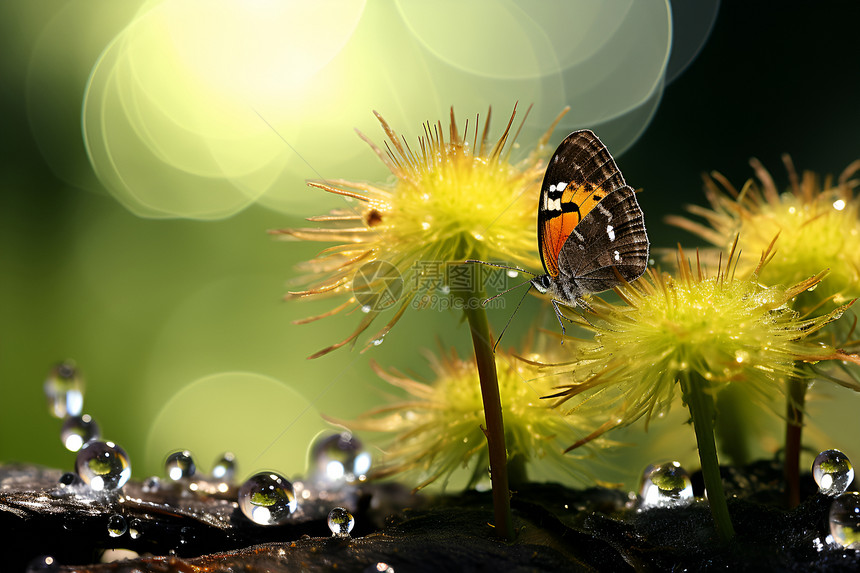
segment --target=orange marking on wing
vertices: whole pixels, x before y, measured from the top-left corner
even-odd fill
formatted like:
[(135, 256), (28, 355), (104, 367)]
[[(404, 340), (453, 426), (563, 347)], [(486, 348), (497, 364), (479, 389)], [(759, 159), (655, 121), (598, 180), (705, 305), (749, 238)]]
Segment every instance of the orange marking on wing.
[(583, 218), (607, 195), (601, 186), (595, 187), (586, 181), (582, 185), (572, 189), (566, 189), (562, 197), (562, 204), (572, 202), (579, 206), (579, 216)]
[(568, 237), (579, 223), (579, 216), (574, 212), (555, 216), (545, 221), (543, 237), (544, 243), (542, 247), (544, 253), (544, 257), (548, 273), (552, 276), (557, 276), (559, 272), (558, 265), (558, 260), (559, 254)]

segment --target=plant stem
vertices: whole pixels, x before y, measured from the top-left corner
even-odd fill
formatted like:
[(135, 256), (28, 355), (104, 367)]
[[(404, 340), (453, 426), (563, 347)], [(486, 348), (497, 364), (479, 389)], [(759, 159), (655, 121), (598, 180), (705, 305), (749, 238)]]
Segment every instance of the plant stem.
[(484, 408), (486, 428), (484, 432), (487, 439), (495, 520), (495, 528), (497, 535), (510, 541), (514, 540), (514, 533), (510, 502), (510, 492), (508, 483), (507, 460), (502, 412), (495, 361), (486, 312), (479, 302), (486, 296), (478, 289), (474, 289), (463, 298), (465, 315), (470, 326), (480, 383)]
[(735, 535), (730, 517), (722, 484), (714, 435), (715, 410), (713, 397), (709, 390), (710, 383), (697, 373), (692, 372), (681, 379), (681, 386), (684, 398), (690, 412), (696, 436), (700, 461), (709, 503), (717, 531), (722, 541), (727, 542)]
[(801, 440), (803, 425), (803, 409), (807, 387), (807, 381), (793, 378), (788, 381), (787, 395), (784, 473), (786, 484), (787, 503), (789, 508), (797, 507), (800, 503), (800, 464)]

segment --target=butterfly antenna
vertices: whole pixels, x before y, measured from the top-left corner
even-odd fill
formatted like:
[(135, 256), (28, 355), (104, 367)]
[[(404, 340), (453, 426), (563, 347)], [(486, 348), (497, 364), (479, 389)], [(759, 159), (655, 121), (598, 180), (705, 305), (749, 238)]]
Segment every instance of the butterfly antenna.
[[(493, 347), (493, 353), (495, 354), (497, 348), (504, 334), (511, 323), (513, 318), (517, 312), (525, 298), (531, 289), (531, 286), (526, 290), (514, 310), (500, 334)], [(528, 283), (521, 283), (521, 284), (506, 290), (502, 294)], [(481, 305), (486, 305), (486, 303), (501, 295), (497, 295), (484, 301)]]
[(536, 274), (526, 270), (518, 267), (487, 262), (473, 259), (468, 259), (463, 262), (466, 263), (473, 263), (482, 264), (486, 266), (510, 270), (514, 270), (536, 277)]
[(481, 306), (486, 307), (488, 303), (506, 294), (511, 291), (531, 283), (531, 280), (529, 280), (524, 282), (520, 283), (486, 299), (482, 301)]

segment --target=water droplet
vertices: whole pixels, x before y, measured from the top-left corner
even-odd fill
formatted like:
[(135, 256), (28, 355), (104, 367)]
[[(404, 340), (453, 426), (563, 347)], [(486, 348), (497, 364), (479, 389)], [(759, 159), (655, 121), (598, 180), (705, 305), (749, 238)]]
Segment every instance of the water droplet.
[(384, 340), (384, 337), (380, 337), (380, 338), (373, 340), (372, 343), (374, 346), (378, 346), (382, 344)]
[(122, 515), (115, 514), (110, 516), (107, 527), (108, 533), (111, 537), (119, 537), (125, 534), (128, 528), (126, 520)]
[(128, 532), (131, 539), (139, 539), (142, 534), (142, 524), (140, 520), (136, 519), (131, 519), (128, 523)]
[(735, 353), (735, 358), (736, 362), (740, 364), (748, 361), (750, 357), (749, 353), (744, 350), (737, 350)]
[(421, 223), (421, 225), (423, 230), (429, 230), (431, 225), (430, 224), (429, 222), (425, 221)]
[(371, 457), (369, 452), (365, 451), (360, 441), (348, 432), (344, 432), (324, 437), (316, 442), (312, 448), (311, 463), (314, 468), (314, 478), (319, 482), (334, 485), (366, 480), (371, 464)]
[(82, 446), (77, 456), (75, 464), (76, 471), (80, 478), (92, 489), (96, 491), (111, 490), (122, 487), (128, 480), (131, 474), (130, 459), (124, 450), (112, 442), (90, 441)]
[(508, 269), (506, 273), (509, 278), (516, 278), (518, 275), (519, 277), (519, 272), (515, 270), (511, 269)]
[(78, 475), (72, 472), (65, 473), (59, 478), (58, 483), (61, 487), (68, 487), (80, 482)]
[(832, 205), (834, 209), (838, 211), (842, 211), (845, 207), (846, 206), (846, 202), (842, 199), (837, 199), (839, 200), (834, 201)]
[(26, 573), (41, 573), (55, 571), (59, 568), (55, 558), (51, 556), (38, 556), (30, 561), (26, 569)]
[(364, 305), (361, 307), (361, 311), (366, 314), (371, 312), (372, 308), (370, 305)]
[(365, 568), (363, 573), (395, 573), (394, 568), (388, 564), (384, 562), (378, 562)]
[(161, 486), (161, 481), (159, 477), (155, 476), (151, 476), (142, 482), (142, 490), (147, 493), (151, 493), (157, 491)]
[(261, 472), (250, 477), (240, 488), (238, 494), (238, 503), (241, 510), (250, 520), (261, 525), (277, 525), (286, 521), (296, 508), (296, 498), (293, 486), (287, 479), (273, 472)]
[(473, 231), (472, 233), (471, 233), (474, 238), (479, 241), (483, 241), (484, 240), (484, 236), (481, 234)]
[(845, 492), (854, 478), (854, 471), (851, 463), (847, 456), (839, 450), (833, 449), (823, 451), (816, 457), (812, 466), (813, 477), (818, 485), (820, 493), (827, 495), (834, 496)]
[(51, 371), (43, 386), (50, 412), (54, 417), (62, 419), (68, 416), (79, 416), (82, 410), (83, 402), (83, 382), (74, 363), (70, 361), (66, 361), (55, 366)]
[(855, 549), (860, 549), (860, 493), (853, 492), (839, 494), (832, 502), (829, 514), (830, 532), (834, 541), (843, 547)]
[(236, 468), (236, 464), (235, 455), (230, 452), (225, 452), (215, 464), (212, 470), (212, 478), (226, 482), (230, 482), (235, 478)]
[(691, 481), (688, 473), (678, 463), (674, 461), (654, 466), (650, 464), (643, 473), (640, 493), (642, 500), (639, 509), (649, 509), (657, 507), (669, 507), (687, 504), (694, 499)]
[(451, 290), (450, 286), (448, 285), (443, 285), (440, 287), (440, 291), (444, 294), (450, 294)]
[(336, 507), (330, 511), (327, 519), (328, 527), (332, 532), (332, 537), (346, 538), (350, 537), (350, 533), (354, 526), (355, 521), (353, 515), (346, 509), (342, 507)]
[(190, 478), (196, 473), (196, 466), (189, 450), (182, 450), (170, 454), (165, 461), (165, 472), (170, 479), (174, 481)]
[(71, 416), (66, 419), (61, 429), (61, 439), (66, 448), (70, 451), (75, 452), (79, 451), (84, 444), (92, 440), (100, 438), (100, 430), (98, 425), (89, 415), (85, 414), (81, 416)]

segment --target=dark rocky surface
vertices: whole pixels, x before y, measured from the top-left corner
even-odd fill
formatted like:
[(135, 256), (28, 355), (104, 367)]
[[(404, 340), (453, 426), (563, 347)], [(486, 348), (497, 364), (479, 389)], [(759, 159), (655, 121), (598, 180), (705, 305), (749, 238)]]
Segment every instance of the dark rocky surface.
[[(257, 572), (268, 571), (626, 571), (714, 571), (719, 570), (794, 571), (860, 571), (860, 552), (827, 545), (829, 498), (817, 493), (810, 477), (805, 475), (803, 504), (792, 511), (782, 507), (781, 471), (776, 463), (760, 462), (741, 469), (723, 470), (736, 537), (729, 545), (719, 544), (707, 504), (701, 500), (684, 507), (636, 511), (634, 498), (618, 490), (600, 488), (572, 489), (555, 484), (529, 484), (513, 491), (512, 502), (518, 537), (512, 544), (495, 539), (490, 523), (493, 517), (489, 491), (435, 497), (415, 496), (396, 484), (367, 485), (334, 492), (313, 492), (287, 524), (265, 527), (249, 522), (234, 504), (235, 486), (224, 492), (208, 491), (205, 481), (192, 493), (186, 484), (167, 483), (156, 489), (131, 480), (119, 495), (95, 495), (79, 486), (57, 486), (61, 471), (23, 465), (0, 466), (0, 526), (4, 548), (4, 571), (22, 571), (39, 555), (53, 555), (55, 562), (50, 571), (136, 572), (163, 571)], [(357, 520), (351, 538), (332, 538), (326, 523), (327, 510), (339, 504), (350, 508)], [(107, 520), (116, 513), (135, 523), (137, 535), (108, 536)], [(131, 549), (141, 556), (130, 560), (99, 564), (105, 550), (111, 548)], [(694, 491), (701, 488), (694, 474)]]

